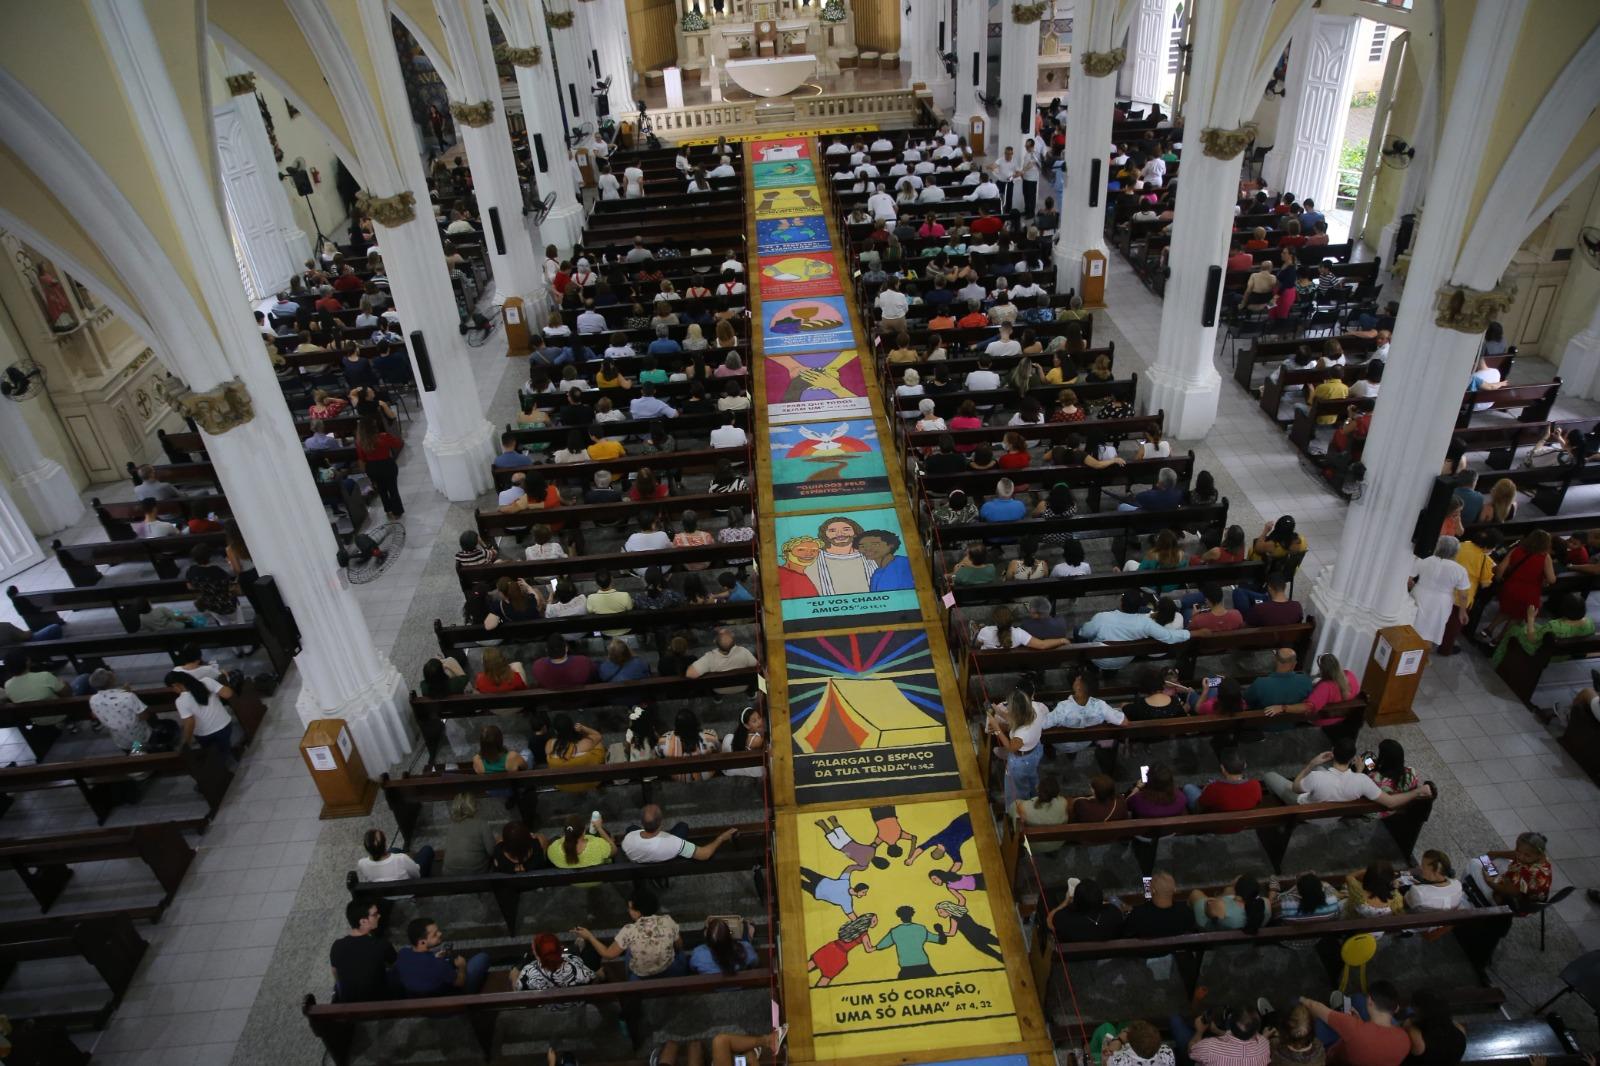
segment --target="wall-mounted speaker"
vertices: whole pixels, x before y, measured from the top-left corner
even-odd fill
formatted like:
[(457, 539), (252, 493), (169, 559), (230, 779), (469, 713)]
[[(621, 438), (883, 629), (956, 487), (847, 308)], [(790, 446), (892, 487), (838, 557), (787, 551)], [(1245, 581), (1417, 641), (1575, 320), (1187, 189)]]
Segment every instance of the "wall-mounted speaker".
[(972, 53), (971, 74), (971, 83), (974, 88), (979, 87), (979, 64), (980, 54), (977, 50)]
[(1202, 318), (1202, 326), (1211, 327), (1216, 324), (1218, 303), (1223, 276), (1222, 266), (1212, 265), (1208, 269)]
[(415, 361), (422, 389), (429, 392), (436, 391), (436, 384), (424, 335), (420, 330), (413, 330), (409, 336), (413, 357)]
[(506, 246), (498, 207), (490, 207), (488, 214), (490, 227), (495, 246), (496, 255), (506, 255)]
[(946, 51), (946, 24), (944, 20), (940, 20), (938, 24), (938, 50), (941, 55)]
[(542, 134), (534, 133), (532, 140), (532, 144), (537, 167), (540, 173), (549, 173), (548, 159), (543, 140)]
[(1430, 488), (1428, 497), (1419, 515), (1413, 534), (1413, 551), (1416, 556), (1425, 558), (1431, 556), (1436, 548), (1443, 524), (1448, 514), (1455, 488), (1460, 484), (1455, 477), (1436, 476)]
[(1091, 159), (1089, 190), (1089, 206), (1097, 209), (1100, 205), (1100, 191), (1102, 183), (1102, 160), (1098, 157)]
[(1022, 98), (1022, 104), (1020, 114), (1019, 132), (1025, 136), (1033, 132), (1034, 115), (1033, 93), (1025, 93)]
[(581, 113), (578, 94), (575, 83), (569, 81), (567, 84), (570, 100), (570, 112), (573, 122), (578, 123)]

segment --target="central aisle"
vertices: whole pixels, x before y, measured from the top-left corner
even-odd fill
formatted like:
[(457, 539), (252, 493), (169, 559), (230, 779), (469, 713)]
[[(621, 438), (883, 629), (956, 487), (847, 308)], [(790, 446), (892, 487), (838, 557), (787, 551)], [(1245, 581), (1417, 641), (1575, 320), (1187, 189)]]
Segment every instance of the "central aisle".
[(783, 984), (794, 1060), (900, 1063), (964, 1058), (1006, 1065), (1052, 1061), (1018, 921), (961, 709), (962, 701), (864, 331), (830, 199), (816, 179), (814, 141), (791, 135), (748, 144), (749, 271), (764, 618), (773, 745)]

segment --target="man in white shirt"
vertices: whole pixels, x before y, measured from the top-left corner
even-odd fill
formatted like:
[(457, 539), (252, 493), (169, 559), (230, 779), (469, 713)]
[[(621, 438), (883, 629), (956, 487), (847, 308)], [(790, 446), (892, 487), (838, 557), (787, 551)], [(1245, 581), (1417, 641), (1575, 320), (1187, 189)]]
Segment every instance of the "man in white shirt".
[(1025, 220), (1032, 220), (1035, 214), (1038, 183), (1042, 167), (1041, 154), (1034, 138), (1027, 138), (1019, 164), (1019, 176), (1021, 181), (1023, 194), (1023, 211)]
[(987, 293), (982, 284), (975, 278), (968, 281), (966, 285), (957, 291), (957, 300), (970, 305), (981, 305)]
[(925, 183), (917, 197), (920, 203), (939, 203), (945, 201), (945, 192), (939, 185), (932, 183)]
[[(626, 539), (623, 550), (628, 553), (664, 550), (672, 548), (672, 538), (659, 528), (660, 520), (653, 512), (647, 512), (640, 520), (640, 528)], [(644, 572), (642, 568), (635, 573), (642, 578)]]
[(874, 303), (882, 313), (881, 329), (884, 333), (892, 335), (904, 329), (909, 302), (907, 297), (899, 291), (899, 278), (892, 278), (877, 297)]
[(357, 860), (357, 875), (360, 882), (387, 882), (422, 878), (429, 875), (435, 850), (430, 845), (417, 849), (415, 858), (399, 851), (391, 851), (384, 832), (378, 829), (371, 829), (364, 835), (363, 846), (368, 856)]
[(985, 200), (990, 201), (999, 201), (1003, 198), (1001, 190), (991, 175), (986, 174), (980, 175), (975, 172), (968, 175), (968, 179), (964, 179), (963, 184), (973, 183), (969, 179), (975, 179), (976, 185), (973, 191), (963, 198), (967, 201)]
[(1357, 756), (1355, 739), (1342, 735), (1333, 742), (1332, 749), (1314, 756), (1291, 782), (1274, 771), (1263, 775), (1262, 784), (1286, 804), (1327, 803), (1372, 800), (1387, 808), (1398, 808), (1417, 799), (1433, 797), (1432, 788), (1425, 783), (1410, 791), (1398, 793), (1385, 793), (1367, 774), (1351, 767)]
[(497, 496), (497, 507), (501, 509), (509, 508), (520, 509), (519, 502), (527, 498), (526, 486), (526, 473), (517, 471), (512, 478), (512, 484), (507, 488), (499, 492)]
[(987, 351), (979, 356), (978, 369), (973, 370), (965, 377), (964, 388), (968, 391), (991, 391), (999, 389), (1001, 381), (999, 374), (992, 370), (991, 355)]
[(710, 446), (714, 448), (745, 447), (748, 442), (748, 437), (744, 429), (736, 424), (738, 417), (737, 412), (727, 410), (724, 414), (724, 424), (713, 429), (710, 434)]
[(942, 127), (940, 136), (944, 144), (948, 147), (954, 148), (960, 144), (961, 138), (947, 126)]
[(1145, 164), (1141, 171), (1141, 180), (1151, 187), (1158, 188), (1163, 185), (1167, 169), (1167, 165), (1160, 155), (1153, 155)]
[(1002, 157), (991, 166), (994, 178), (1002, 192), (1004, 211), (1008, 214), (1012, 211), (1014, 182), (1020, 170), (1013, 147), (1007, 146), (1004, 150)]
[(587, 334), (598, 334), (604, 332), (607, 328), (607, 322), (604, 316), (596, 310), (593, 302), (589, 301), (576, 320), (577, 330), (580, 335)]
[(737, 274), (743, 274), (745, 269), (743, 262), (736, 258), (735, 252), (730, 250), (726, 259), (721, 264), (718, 271), (731, 271)]
[(875, 185), (875, 191), (868, 197), (867, 206), (875, 221), (894, 221), (897, 217), (897, 208), (893, 196), (884, 190), (884, 185)]
[(735, 176), (735, 171), (731, 163), (731, 157), (722, 155), (719, 165), (707, 173), (708, 179), (731, 178)]
[(849, 155), (851, 150), (847, 144), (839, 140), (835, 140), (828, 145), (824, 152), (826, 158)]
[(1012, 338), (1012, 326), (1007, 323), (1001, 325), (998, 339), (990, 342), (985, 349), (985, 355), (991, 357), (1010, 357), (1022, 354), (1020, 342)]
[(1009, 293), (1013, 300), (1026, 300), (1035, 299), (1046, 291), (1034, 281), (1031, 274), (1024, 274), (1017, 284), (1010, 288)]
[(879, 137), (873, 140), (868, 149), (873, 153), (888, 152), (893, 151), (894, 145), (890, 139), (880, 133)]
[(937, 169), (936, 164), (931, 160), (925, 159), (916, 163), (913, 169), (913, 173), (920, 176), (925, 176), (934, 173)]
[(633, 245), (624, 257), (624, 262), (631, 264), (646, 261), (654, 258), (652, 251), (645, 246), (642, 236), (636, 236), (633, 240)]
[(660, 805), (648, 804), (642, 809), (639, 828), (631, 829), (623, 838), (621, 848), (625, 857), (631, 862), (640, 863), (666, 862), (681, 858), (702, 861), (710, 860), (722, 845), (736, 838), (739, 832), (732, 828), (725, 830), (708, 844), (696, 845), (683, 838), (689, 831), (687, 824), (680, 821), (669, 830), (662, 829), (664, 816)]

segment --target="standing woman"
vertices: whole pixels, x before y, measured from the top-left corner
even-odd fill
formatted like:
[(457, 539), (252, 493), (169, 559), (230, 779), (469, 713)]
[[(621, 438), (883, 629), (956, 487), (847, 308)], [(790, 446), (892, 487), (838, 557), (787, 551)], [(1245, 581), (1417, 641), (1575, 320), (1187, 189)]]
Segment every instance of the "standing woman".
[(1481, 635), (1492, 643), (1497, 643), (1510, 623), (1524, 618), (1530, 608), (1537, 610), (1543, 598), (1543, 589), (1556, 581), (1551, 555), (1551, 538), (1546, 530), (1534, 530), (1526, 534), (1498, 565), (1495, 572), (1495, 579), (1499, 586), (1498, 601), (1499, 617)]
[(199, 678), (184, 670), (172, 670), (164, 678), (164, 684), (178, 697), (173, 701), (183, 723), (179, 747), (186, 747), (191, 739), (203, 750), (216, 750), (231, 768), (233, 761), (231, 744), (232, 718), (224, 700), (233, 698), (233, 689), (210, 678)]
[(398, 473), (397, 457), (404, 446), (404, 442), (384, 429), (376, 418), (363, 417), (357, 425), (355, 439), (357, 456), (379, 495), (389, 520), (398, 520), (405, 512), (397, 487)]
[(1038, 789), (1039, 767), (1043, 753), (1041, 741), (1044, 720), (1036, 714), (1033, 701), (1021, 690), (1013, 692), (1008, 702), (1005, 719), (991, 715), (988, 729), (998, 742), (998, 747), (1006, 763), (1004, 786), (1004, 803), (1007, 810), (1014, 809), (1018, 801), (1033, 798)]

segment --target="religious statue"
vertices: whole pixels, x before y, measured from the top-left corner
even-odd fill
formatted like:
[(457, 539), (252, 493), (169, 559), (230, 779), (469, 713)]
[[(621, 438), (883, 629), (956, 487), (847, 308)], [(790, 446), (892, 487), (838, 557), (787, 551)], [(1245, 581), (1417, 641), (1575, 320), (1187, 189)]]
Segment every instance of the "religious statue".
[(52, 332), (65, 334), (77, 330), (81, 324), (65, 287), (51, 261), (41, 256), (35, 257), (27, 248), (19, 248), (16, 253), (20, 269), (29, 282), (47, 324)]

